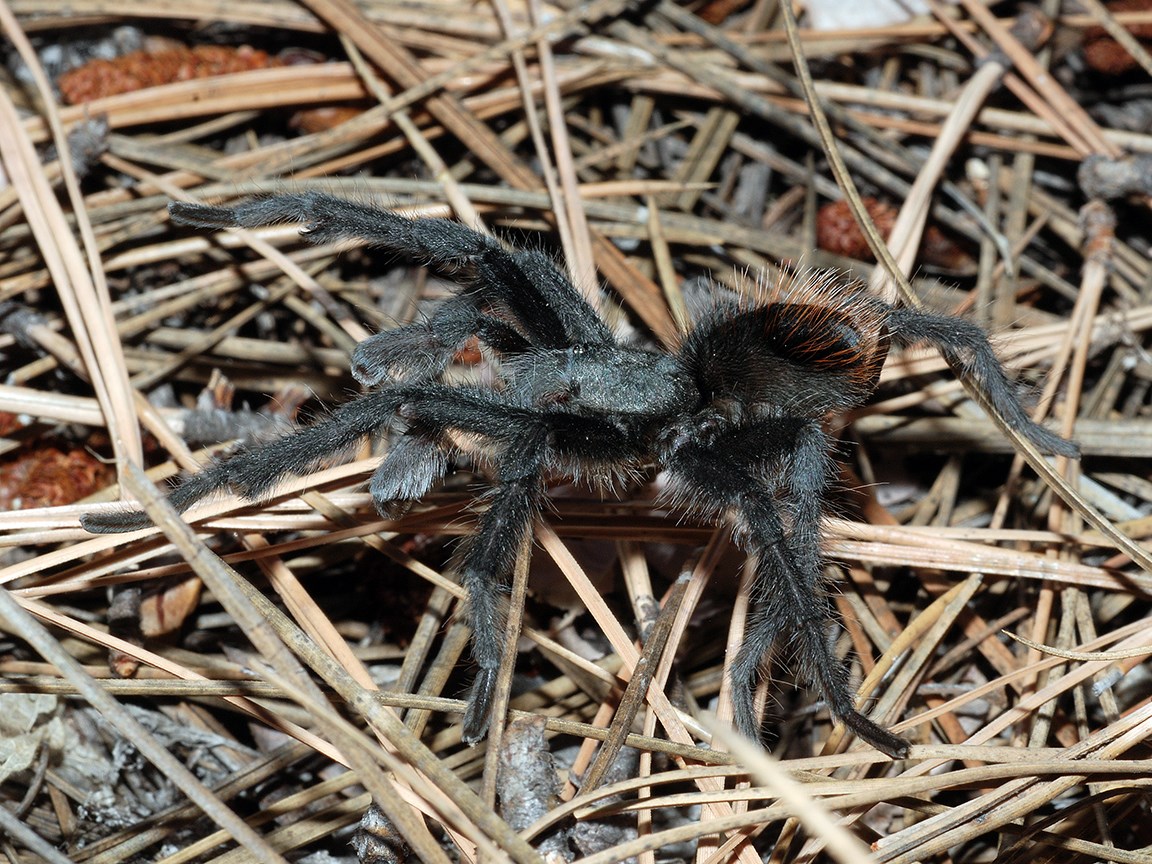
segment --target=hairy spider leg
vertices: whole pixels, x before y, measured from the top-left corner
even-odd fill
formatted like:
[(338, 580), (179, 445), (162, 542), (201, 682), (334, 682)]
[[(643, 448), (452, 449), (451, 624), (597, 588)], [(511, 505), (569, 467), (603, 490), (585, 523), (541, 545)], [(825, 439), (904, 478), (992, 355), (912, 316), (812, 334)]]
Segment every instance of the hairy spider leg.
[(530, 342), (508, 323), (479, 311), (473, 298), (467, 295), (459, 295), (443, 302), (428, 319), (380, 332), (361, 341), (353, 351), (351, 359), (352, 372), (357, 381), (367, 387), (399, 380), (408, 383), (433, 380), (443, 373), (455, 355), (473, 335), (501, 356), (524, 354), (532, 348)]
[[(324, 420), (254, 449), (241, 451), (194, 474), (170, 492), (167, 501), (180, 513), (210, 494), (231, 490), (250, 500), (267, 495), (286, 477), (304, 475), (339, 457), (365, 437), (375, 433), (392, 422), (397, 409), (405, 397), (405, 390), (393, 389), (370, 393), (340, 407)], [(139, 509), (88, 514), (81, 518), (82, 526), (91, 533), (114, 533), (148, 527), (152, 520)]]
[[(737, 544), (754, 559), (750, 612), (742, 644), (729, 668), (736, 725), (750, 740), (760, 740), (753, 695), (764, 664), (774, 648), (787, 640), (800, 664), (800, 675), (817, 687), (832, 713), (869, 744), (895, 758), (907, 754), (907, 743), (860, 714), (855, 708), (846, 667), (834, 654), (829, 628), (835, 616), (824, 587), (819, 529), (823, 503), (830, 480), (831, 462), (827, 455), (831, 443), (815, 418), (772, 417), (718, 428), (715, 419), (706, 434), (682, 436), (665, 461), (676, 501), (707, 501), (722, 505), (734, 527)], [(782, 505), (775, 500), (779, 485), (787, 486)]]
[(468, 697), (462, 727), (462, 739), (471, 745), (483, 740), (489, 725), (499, 666), (508, 641), (506, 595), (516, 560), (540, 511), (544, 488), (543, 476), (547, 457), (547, 429), (540, 423), (524, 428), (508, 441), (500, 454), (498, 484), (493, 491), (475, 532), (466, 542), (461, 552), (459, 571), (462, 586), (468, 591), (468, 612), (472, 628), (472, 653), (478, 669)]
[(740, 730), (754, 740), (759, 738), (754, 716), (754, 690), (761, 666), (773, 646), (786, 641), (798, 662), (802, 676), (815, 685), (825, 700), (831, 714), (869, 744), (893, 758), (904, 758), (908, 752), (908, 743), (860, 713), (855, 706), (846, 665), (835, 656), (833, 632), (834, 610), (818, 568), (815, 574), (800, 568), (794, 538), (785, 538), (779, 516), (772, 504), (762, 499), (757, 503), (746, 502), (743, 516), (746, 521), (746, 548), (755, 558), (754, 583), (763, 587), (752, 590), (758, 601), (754, 602), (743, 642), (731, 666), (734, 705)]
[[(463, 739), (471, 744), (483, 739), (489, 722), (497, 673), (507, 638), (505, 596), (515, 562), (543, 502), (545, 473), (560, 462), (586, 463), (593, 469), (609, 459), (635, 458), (644, 444), (632, 431), (602, 418), (528, 408), (508, 403), (504, 395), (476, 388), (431, 384), (412, 391), (400, 409), (400, 415), (418, 428), (425, 444), (417, 446), (416, 461), (426, 459), (428, 442), (445, 439), (450, 431), (481, 436), (497, 444), (495, 463), (496, 483), (474, 533), (460, 548), (457, 569), (468, 595), (468, 615), (473, 630), (472, 653), (478, 669), (469, 696), (463, 726)], [(373, 479), (382, 491), (403, 488), (408, 456), (390, 454)], [(388, 503), (377, 500), (378, 508)]]
[(408, 219), (387, 211), (319, 193), (309, 192), (254, 200), (230, 209), (174, 202), (168, 206), (173, 220), (201, 227), (256, 227), (289, 221), (307, 222), (304, 233), (312, 242), (325, 243), (360, 238), (372, 246), (427, 265), (454, 280), (481, 307), (509, 317), (534, 346), (558, 348), (581, 344), (610, 344), (614, 341), (607, 326), (546, 255), (537, 251), (508, 251), (497, 241), (457, 222), (441, 219)]
[(893, 342), (905, 346), (925, 341), (936, 347), (947, 361), (969, 371), (1000, 414), (1009, 424), (1046, 453), (1073, 458), (1079, 457), (1080, 447), (1032, 420), (1017, 399), (1013, 387), (982, 329), (972, 322), (958, 318), (926, 313), (906, 308), (893, 308), (887, 316)]
[[(753, 589), (753, 595), (761, 597), (760, 609), (771, 609), (763, 624), (753, 623), (750, 628), (778, 626), (770, 619), (782, 613), (793, 620), (784, 620), (805, 679), (816, 682), (833, 715), (866, 742), (895, 759), (907, 756), (908, 742), (862, 715), (856, 708), (846, 664), (834, 655), (836, 611), (825, 587), (820, 526), (824, 503), (834, 475), (831, 454), (834, 444), (818, 420), (810, 420), (797, 427), (785, 459), (788, 493), (785, 504), (791, 518), (783, 556), (779, 554), (780, 544), (769, 550), (762, 544), (776, 535), (777, 525), (752, 515), (757, 508), (750, 508), (748, 519), (770, 528), (767, 536), (759, 537), (755, 580), (772, 579), (762, 590)], [(792, 597), (781, 598), (778, 590), (781, 577)], [(733, 676), (740, 674), (740, 656), (733, 665)], [(747, 679), (751, 691), (755, 678)], [(755, 668), (744, 670), (754, 676)], [(745, 663), (755, 662), (750, 655)]]
[(424, 430), (411, 422), (406, 430), (393, 441), (386, 456), (374, 473), (369, 484), (369, 493), (378, 512), (387, 518), (398, 519), (406, 513), (413, 503), (419, 500), (444, 478), (448, 468), (449, 448), (442, 436)]

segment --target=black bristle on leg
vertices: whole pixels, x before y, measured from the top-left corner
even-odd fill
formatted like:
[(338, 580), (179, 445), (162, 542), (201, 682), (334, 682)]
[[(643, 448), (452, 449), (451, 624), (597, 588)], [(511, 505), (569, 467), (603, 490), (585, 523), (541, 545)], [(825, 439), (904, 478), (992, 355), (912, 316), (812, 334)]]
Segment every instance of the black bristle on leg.
[(240, 226), (232, 209), (180, 202), (171, 202), (168, 207), (170, 217), (173, 222), (201, 228), (223, 228)]
[[(253, 450), (243, 451), (208, 467), (184, 481), (169, 494), (168, 501), (178, 512), (183, 512), (204, 498), (217, 493), (232, 491), (251, 500), (267, 495), (286, 477), (303, 475), (340, 456), (359, 441), (391, 422), (403, 396), (402, 391), (383, 391), (365, 396), (338, 409), (327, 420)], [(82, 516), (81, 524), (89, 533), (106, 534), (148, 527), (152, 522), (143, 511), (120, 510)]]

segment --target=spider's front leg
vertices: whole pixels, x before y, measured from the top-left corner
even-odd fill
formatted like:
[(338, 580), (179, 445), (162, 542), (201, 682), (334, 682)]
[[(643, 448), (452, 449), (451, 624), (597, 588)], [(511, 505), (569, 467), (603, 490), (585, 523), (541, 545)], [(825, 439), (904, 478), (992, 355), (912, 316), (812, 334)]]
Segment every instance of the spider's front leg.
[[(169, 494), (168, 502), (181, 513), (208, 495), (231, 490), (252, 501), (267, 495), (286, 477), (304, 475), (326, 463), (337, 459), (364, 438), (389, 425), (405, 397), (403, 389), (374, 391), (340, 407), (326, 419), (256, 448), (239, 452), (208, 467), (184, 481)], [(81, 516), (82, 527), (91, 533), (103, 534), (124, 532), (148, 527), (152, 520), (141, 510), (111, 510)]]
[[(835, 655), (829, 626), (835, 620), (822, 575), (819, 522), (830, 473), (830, 442), (817, 419), (771, 418), (710, 430), (708, 435), (683, 435), (666, 460), (676, 498), (717, 502), (735, 523), (737, 541), (755, 560), (751, 610), (743, 642), (730, 668), (736, 722), (742, 733), (756, 741), (760, 736), (755, 716), (754, 693), (762, 665), (775, 647), (786, 639), (799, 661), (803, 676), (820, 690), (832, 714), (865, 741), (895, 759), (907, 756), (908, 743), (856, 711), (846, 667)], [(784, 503), (776, 502), (774, 477), (786, 477)]]
[[(231, 209), (174, 202), (168, 208), (173, 221), (206, 228), (257, 227), (293, 221), (307, 223), (303, 233), (311, 242), (326, 243), (360, 238), (373, 247), (431, 267), (463, 288), (458, 297), (465, 298), (441, 318), (433, 317), (431, 330), (418, 326), (404, 333), (400, 339), (413, 339), (421, 352), (452, 341), (460, 332), (460, 317), (488, 312), (513, 324), (527, 342), (535, 347), (560, 348), (578, 344), (612, 344), (612, 332), (545, 254), (538, 251), (509, 251), (494, 239), (457, 222), (443, 219), (408, 219), (390, 211), (328, 195), (310, 192), (249, 200)], [(365, 383), (371, 384), (382, 353), (384, 363), (403, 362), (401, 355), (391, 349), (390, 336), (378, 341), (369, 340), (359, 353), (369, 364)], [(508, 338), (510, 330), (494, 335), (498, 341)], [(472, 331), (484, 337), (483, 326)]]

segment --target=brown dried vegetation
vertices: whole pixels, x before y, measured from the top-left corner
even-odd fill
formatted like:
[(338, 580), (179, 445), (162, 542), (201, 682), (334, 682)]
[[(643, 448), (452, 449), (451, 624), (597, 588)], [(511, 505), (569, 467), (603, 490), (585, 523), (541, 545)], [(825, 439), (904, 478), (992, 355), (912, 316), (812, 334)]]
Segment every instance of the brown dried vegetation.
[[(0, 83), (0, 304), (0, 388), (0, 747), (0, 837), (10, 860), (110, 862), (368, 861), (797, 862), (1148, 862), (1152, 838), (1147, 791), (1152, 730), (1152, 482), (1152, 270), (1143, 187), (1091, 184), (1092, 202), (1075, 183), (1082, 163), (1097, 177), (1152, 152), (1146, 82), (1135, 72), (1104, 89), (1079, 58), (1100, 52), (1095, 3), (1054, 22), (1066, 48), (1049, 54), (1018, 28), (1026, 5), (963, 0), (940, 17), (853, 33), (798, 33), (820, 100), (802, 86), (781, 3), (620, 4), (356, 0), (135, 2), (131, 22), (100, 0), (12, 0), (0, 4), (0, 30), (18, 54), (31, 36), (55, 80), (15, 71)], [(728, 738), (724, 666), (747, 615), (728, 532), (668, 512), (650, 475), (609, 496), (558, 487), (536, 531), (520, 646), (507, 735), (496, 745), (462, 746), (458, 723), (468, 672), (451, 548), (471, 526), (486, 467), (463, 439), (451, 480), (404, 516), (380, 518), (363, 488), (387, 442), (375, 442), (259, 503), (217, 499), (147, 532), (94, 538), (78, 528), (81, 513), (150, 491), (134, 463), (160, 484), (284, 420), (264, 408), (269, 394), (309, 393), (303, 423), (353, 392), (347, 353), (365, 334), (425, 315), (445, 292), (428, 272), (357, 248), (314, 248), (289, 227), (218, 237), (168, 225), (168, 200), (221, 201), (307, 188), (343, 194), (420, 216), (452, 216), (563, 258), (612, 322), (652, 344), (674, 344), (703, 276), (742, 292), (786, 262), (849, 269), (876, 291), (978, 319), (1039, 414), (1083, 445), (1080, 463), (1037, 458), (993, 423), (939, 355), (913, 350), (888, 359), (876, 402), (854, 417), (828, 418), (844, 439), (844, 490), (826, 532), (844, 638), (868, 712), (914, 742), (909, 760), (897, 763), (846, 739), (777, 659), (764, 690), (774, 762)], [(108, 126), (79, 185), (60, 155), (97, 100)], [(874, 221), (912, 284), (902, 287), (877, 264), (857, 225)], [(125, 25), (169, 46), (93, 61)], [(470, 345), (452, 369), (459, 380), (484, 379), (486, 356)], [(934, 230), (962, 252), (945, 263), (928, 257)], [(332, 59), (294, 66), (292, 52)]]
[(57, 83), (67, 104), (82, 104), (93, 100), (171, 83), (271, 67), (280, 64), (266, 52), (246, 46), (236, 47), (209, 45), (174, 46), (156, 50), (135, 51), (110, 60), (94, 59), (61, 75)]

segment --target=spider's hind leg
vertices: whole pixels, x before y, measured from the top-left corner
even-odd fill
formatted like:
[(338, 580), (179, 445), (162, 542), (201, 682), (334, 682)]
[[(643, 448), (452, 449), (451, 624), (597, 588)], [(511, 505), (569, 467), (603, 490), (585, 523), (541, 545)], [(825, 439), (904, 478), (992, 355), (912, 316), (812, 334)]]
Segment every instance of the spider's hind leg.
[[(755, 716), (754, 693), (764, 659), (786, 639), (800, 662), (802, 675), (822, 693), (831, 713), (865, 741), (894, 758), (906, 756), (908, 743), (856, 711), (846, 666), (835, 656), (828, 630), (834, 612), (824, 590), (820, 550), (820, 517), (830, 474), (829, 441), (817, 419), (768, 418), (714, 432), (709, 438), (687, 436), (666, 461), (678, 495), (688, 500), (714, 501), (734, 515), (737, 541), (755, 560), (751, 613), (743, 643), (732, 662), (730, 672), (736, 723), (744, 735), (759, 741), (759, 731)], [(772, 486), (784, 483), (785, 501), (777, 502)]]
[[(765, 657), (785, 638), (799, 664), (802, 675), (820, 691), (833, 717), (841, 721), (860, 738), (893, 758), (904, 758), (908, 752), (907, 742), (860, 713), (855, 706), (847, 668), (833, 651), (834, 639), (829, 631), (830, 622), (834, 620), (832, 605), (820, 583), (797, 577), (794, 564), (783, 551), (788, 544), (752, 542), (749, 547), (758, 547), (755, 580), (759, 584), (768, 583), (773, 587), (761, 587), (749, 618), (745, 639), (731, 666), (731, 681), (736, 720), (741, 732), (755, 741), (760, 737), (755, 719), (754, 692)], [(762, 526), (770, 526), (774, 520), (762, 512), (753, 517), (762, 520)]]
[(1005, 421), (1034, 443), (1042, 452), (1073, 458), (1080, 455), (1079, 447), (1032, 420), (1022, 406), (983, 330), (972, 322), (956, 317), (933, 314), (903, 307), (890, 310), (888, 324), (893, 342), (905, 346), (924, 341), (935, 346), (946, 360), (968, 370)]

